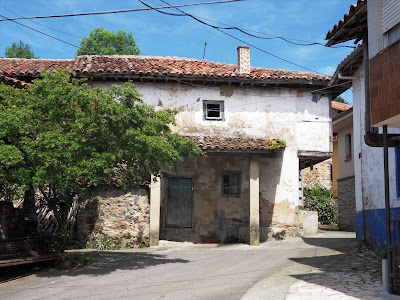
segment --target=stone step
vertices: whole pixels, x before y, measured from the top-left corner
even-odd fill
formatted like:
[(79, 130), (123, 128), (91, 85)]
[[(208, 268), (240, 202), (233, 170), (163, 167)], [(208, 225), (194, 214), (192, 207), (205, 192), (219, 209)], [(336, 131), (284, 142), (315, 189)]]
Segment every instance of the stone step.
[(186, 242), (184, 241), (193, 242), (200, 242), (200, 236), (195, 232), (193, 228), (162, 228), (160, 234), (160, 238), (165, 240), (181, 242)]

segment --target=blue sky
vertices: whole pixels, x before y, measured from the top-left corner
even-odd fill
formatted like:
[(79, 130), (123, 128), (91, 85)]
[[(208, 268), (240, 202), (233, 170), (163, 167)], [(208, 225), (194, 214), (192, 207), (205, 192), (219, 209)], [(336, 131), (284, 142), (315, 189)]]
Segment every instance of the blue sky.
[[(174, 56), (202, 59), (204, 45), (207, 41), (206, 60), (236, 64), (237, 60), (236, 47), (242, 43), (189, 18), (163, 15), (155, 11), (118, 14), (34, 20), (44, 25), (24, 20), (19, 22), (75, 45), (79, 45), (79, 40), (97, 25), (115, 31), (120, 29), (132, 33), (143, 55)], [(350, 6), (357, 0), (332, 0), (328, 1), (314, 0), (247, 0), (241, 2), (190, 7), (182, 9), (196, 16), (258, 32), (265, 36), (272, 35), (323, 43), (327, 32), (348, 12)], [(253, 38), (232, 30), (229, 33), (268, 52), (323, 74), (332, 75), (340, 61), (352, 51), (348, 48), (337, 48), (333, 49), (320, 46), (296, 46), (280, 40), (264, 40)], [(23, 16), (32, 16), (130, 9), (145, 7), (138, 1), (104, 0), (34, 0), (0, 0), (0, 5)], [(3, 55), (6, 47), (20, 40), (29, 44), (34, 53), (41, 58), (75, 58), (76, 48), (55, 40), (9, 21), (0, 22), (0, 55)], [(251, 65), (259, 67), (306, 71), (299, 67), (273, 57), (253, 48), (251, 52)], [(168, 0), (172, 4), (179, 4), (201, 2), (206, 0)], [(6, 17), (18, 17), (0, 6), (0, 14)], [(156, 4), (163, 5), (160, 0), (151, 0), (150, 6)], [(351, 91), (342, 96), (351, 102)], [(354, 45), (351, 41), (346, 45)]]

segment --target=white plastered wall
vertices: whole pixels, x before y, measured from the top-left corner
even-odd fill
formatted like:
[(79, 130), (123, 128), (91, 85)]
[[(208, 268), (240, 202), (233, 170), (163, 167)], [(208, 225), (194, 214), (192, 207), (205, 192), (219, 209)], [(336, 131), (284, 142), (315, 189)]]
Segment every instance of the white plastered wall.
[[(144, 102), (159, 109), (177, 109), (181, 112), (176, 116), (176, 125), (173, 130), (185, 135), (240, 137), (249, 137), (270, 139), (281, 138), (288, 144), (281, 159), (266, 159), (267, 164), (280, 164), (275, 168), (264, 167), (261, 171), (260, 191), (271, 203), (288, 202), (291, 208), (295, 208), (298, 201), (298, 181), (299, 161), (297, 155), (297, 151), (310, 151), (331, 152), (330, 120), (330, 102), (328, 97), (323, 97), (317, 102), (313, 102), (311, 93), (300, 92), (295, 89), (280, 88), (234, 87), (228, 85), (220, 87), (195, 85), (174, 82), (166, 83), (150, 83), (142, 82), (136, 84), (136, 88), (141, 94)], [(203, 100), (224, 101), (225, 115), (225, 121), (215, 121), (203, 120)], [(112, 84), (108, 82), (91, 82), (94, 86), (107, 88)], [(278, 182), (271, 178), (279, 176)]]
[[(356, 193), (356, 211), (362, 211), (364, 206), (364, 210), (375, 209), (382, 209), (385, 207), (384, 181), (383, 155), (383, 147), (370, 147), (364, 143), (365, 127), (365, 92), (364, 69), (363, 64), (354, 75), (361, 78), (353, 81), (353, 106), (354, 150), (355, 183)], [(400, 201), (397, 200), (395, 174), (395, 152), (394, 148), (389, 148), (389, 163), (390, 185), (390, 193), (391, 207), (400, 207)], [(392, 129), (389, 131), (394, 133), (397, 129)]]

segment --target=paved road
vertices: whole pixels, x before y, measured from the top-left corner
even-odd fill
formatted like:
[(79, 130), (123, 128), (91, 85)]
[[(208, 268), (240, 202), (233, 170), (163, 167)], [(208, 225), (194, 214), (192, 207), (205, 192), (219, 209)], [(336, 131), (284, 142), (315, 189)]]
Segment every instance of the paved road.
[[(318, 237), (302, 239), (296, 238), (275, 242), (267, 242), (258, 247), (243, 245), (195, 245), (187, 243), (164, 242), (160, 247), (150, 250), (124, 251), (86, 251), (85, 254), (94, 258), (93, 266), (71, 271), (48, 271), (20, 280), (0, 285), (0, 299), (172, 299), (253, 299), (285, 299), (287, 293), (296, 293), (297, 289), (289, 289), (302, 278), (302, 274), (315, 273), (315, 264), (323, 265), (333, 259), (342, 260), (346, 253), (352, 250), (355, 242), (353, 233), (323, 232)], [(330, 252), (332, 256), (325, 256), (325, 250)]]

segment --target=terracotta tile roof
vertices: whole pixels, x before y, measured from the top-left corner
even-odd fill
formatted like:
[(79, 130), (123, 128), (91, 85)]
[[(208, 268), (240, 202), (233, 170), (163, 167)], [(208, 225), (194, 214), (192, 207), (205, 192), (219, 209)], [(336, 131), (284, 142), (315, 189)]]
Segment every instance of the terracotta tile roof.
[(18, 59), (0, 58), (0, 74), (11, 76), (39, 76), (45, 70), (53, 71), (58, 67), (65, 68), (82, 76), (121, 75), (129, 75), (159, 77), (198, 78), (236, 78), (240, 80), (276, 80), (289, 82), (299, 80), (328, 82), (330, 77), (306, 72), (252, 67), (250, 74), (240, 74), (237, 65), (214, 62), (209, 61), (175, 57), (141, 56), (116, 56), (79, 56), (72, 60), (30, 59)]
[[(366, 20), (367, 0), (358, 0), (356, 4), (351, 5), (348, 13), (344, 15), (343, 19), (338, 22), (338, 23), (334, 25), (333, 29), (328, 31), (325, 39), (330, 41), (326, 45), (330, 46), (337, 43), (343, 42), (347, 39), (348, 41), (357, 37), (358, 32), (356, 27), (366, 27)], [(343, 36), (337, 37), (337, 35), (341, 35), (340, 30), (346, 26), (352, 29), (343, 33)], [(356, 19), (358, 20), (353, 20), (351, 18), (359, 14), (366, 14), (361, 18), (359, 15)]]
[(43, 59), (30, 59), (8, 58), (0, 58), (0, 75), (11, 76), (39, 76), (44, 70), (53, 71), (57, 68), (61, 67), (73, 71), (73, 65), (75, 62), (75, 60), (65, 60)]
[(342, 111), (342, 112), (347, 110), (353, 107), (352, 105), (347, 104), (335, 101), (331, 101), (331, 107), (334, 109)]
[(335, 116), (333, 118), (332, 116), (332, 121), (338, 120), (339, 119), (343, 117), (344, 116), (351, 114), (353, 111), (353, 106), (350, 107), (350, 108), (346, 110), (341, 112)]
[(19, 80), (15, 78), (8, 77), (6, 76), (0, 75), (0, 82), (4, 82), (5, 84), (10, 85), (16, 86), (22, 88), (26, 87), (27, 86), (31, 84), (24, 81), (20, 80)]
[(266, 139), (254, 138), (231, 137), (197, 136), (183, 136), (186, 138), (194, 141), (204, 150), (214, 151), (227, 150), (234, 150), (238, 151), (245, 150), (249, 150), (253, 151), (256, 150), (265, 151), (269, 150), (269, 146)]

